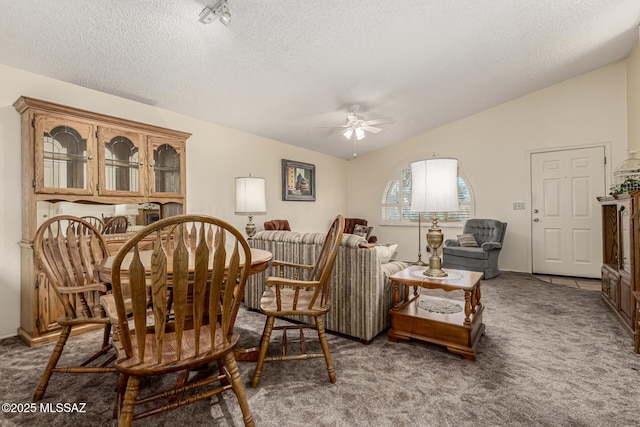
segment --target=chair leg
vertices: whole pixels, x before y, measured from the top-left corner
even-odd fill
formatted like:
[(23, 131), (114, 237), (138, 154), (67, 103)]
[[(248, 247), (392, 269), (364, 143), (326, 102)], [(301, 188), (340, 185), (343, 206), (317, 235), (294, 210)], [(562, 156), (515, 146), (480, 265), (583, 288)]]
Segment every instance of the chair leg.
[(64, 326), (61, 330), (58, 341), (57, 342), (52, 353), (40, 383), (37, 388), (34, 395), (33, 400), (35, 402), (39, 401), (43, 396), (47, 388), (50, 377), (60, 358), (66, 342), (69, 337), (71, 330), (71, 326)]
[(121, 413), (119, 419), (119, 427), (126, 427), (130, 426), (133, 420), (135, 402), (138, 394), (139, 388), (140, 378), (132, 376), (128, 378), (126, 390), (124, 396), (124, 400)]
[(234, 357), (233, 352), (228, 352), (225, 358), (225, 365), (231, 377), (231, 384), (232, 388), (235, 393), (241, 409), (245, 426), (250, 427), (254, 427), (254, 422), (251, 414), (242, 380)]
[(110, 348), (111, 344), (110, 343), (111, 331), (112, 327), (111, 323), (105, 325), (103, 337), (103, 345), (102, 343), (103, 350), (106, 349)]
[(325, 332), (323, 319), (319, 316), (315, 317), (315, 318), (318, 335), (324, 355), (331, 384), (336, 382), (336, 376), (333, 364), (331, 359), (330, 352)]
[(251, 384), (253, 388), (256, 388), (260, 382), (262, 370), (265, 359), (269, 345), (270, 338), (275, 320), (275, 317), (271, 316), (268, 316), (266, 321), (265, 326), (262, 337), (260, 351), (256, 367), (253, 376)]
[(117, 392), (113, 412), (113, 418), (118, 419), (120, 414), (124, 395), (126, 388), (128, 380), (128, 376), (124, 374), (120, 374), (119, 376)]

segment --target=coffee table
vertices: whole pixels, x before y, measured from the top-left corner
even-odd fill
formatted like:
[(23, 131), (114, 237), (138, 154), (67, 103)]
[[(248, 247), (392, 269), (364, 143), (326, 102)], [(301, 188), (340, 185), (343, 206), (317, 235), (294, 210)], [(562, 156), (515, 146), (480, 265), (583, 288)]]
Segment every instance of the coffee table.
[[(474, 361), (476, 347), (486, 328), (482, 320), (483, 306), (480, 301), (481, 294), (480, 285), (483, 274), (479, 272), (445, 269), (450, 275), (445, 278), (432, 278), (422, 275), (425, 267), (411, 266), (389, 277), (394, 285), (394, 303), (390, 313), (392, 326), (388, 333), (389, 341), (416, 339), (444, 346), (452, 353), (460, 354), (464, 359)], [(441, 289), (445, 291), (464, 291), (465, 302), (429, 296), (420, 296), (420, 288)], [(406, 285), (401, 300), (400, 284)], [(408, 289), (413, 286), (413, 293)]]

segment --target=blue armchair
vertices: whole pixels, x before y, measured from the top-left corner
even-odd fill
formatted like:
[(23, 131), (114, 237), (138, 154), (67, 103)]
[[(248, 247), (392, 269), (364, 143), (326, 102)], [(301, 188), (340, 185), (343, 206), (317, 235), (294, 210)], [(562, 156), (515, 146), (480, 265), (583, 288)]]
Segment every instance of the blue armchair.
[(465, 224), (463, 230), (463, 235), (473, 235), (475, 242), (471, 239), (459, 239), (462, 240), (470, 240), (470, 245), (477, 244), (477, 246), (467, 246), (469, 243), (459, 241), (458, 239), (446, 239), (443, 251), (443, 258), (442, 267), (447, 268), (483, 272), (484, 274), (484, 279), (490, 279), (499, 275), (498, 258), (504, 239), (507, 224), (496, 220), (488, 219), (470, 219)]

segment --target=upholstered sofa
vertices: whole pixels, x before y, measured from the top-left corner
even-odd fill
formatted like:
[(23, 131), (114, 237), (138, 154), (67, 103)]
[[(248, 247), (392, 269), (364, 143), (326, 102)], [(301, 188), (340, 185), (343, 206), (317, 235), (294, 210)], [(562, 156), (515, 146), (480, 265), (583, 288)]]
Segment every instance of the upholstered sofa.
[[(393, 286), (387, 277), (408, 266), (406, 262), (396, 261), (381, 263), (379, 256), (381, 251), (359, 236), (344, 233), (335, 263), (330, 284), (330, 299), (332, 306), (325, 320), (325, 326), (327, 330), (357, 338), (368, 343), (391, 324), (389, 312), (393, 302)], [(302, 233), (287, 231), (260, 231), (249, 242), (250, 247), (271, 251), (274, 259), (313, 266), (321, 250), (326, 233)], [(265, 271), (251, 276), (245, 291), (244, 303), (247, 308), (259, 310), (266, 276), (278, 274), (275, 268), (271, 267)], [(302, 319), (293, 320), (310, 321)]]

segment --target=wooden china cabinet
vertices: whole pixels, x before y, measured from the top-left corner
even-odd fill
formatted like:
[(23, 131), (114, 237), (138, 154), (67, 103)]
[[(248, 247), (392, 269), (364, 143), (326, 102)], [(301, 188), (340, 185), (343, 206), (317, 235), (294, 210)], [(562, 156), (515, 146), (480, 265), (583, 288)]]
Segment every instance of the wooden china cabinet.
[(640, 220), (637, 213), (640, 208), (640, 190), (623, 193), (598, 198), (602, 208), (603, 256), (603, 264), (601, 268), (602, 291), (601, 298), (631, 336), (638, 334), (635, 292), (640, 291)]
[[(63, 311), (55, 295), (35, 263), (32, 244), (36, 230), (49, 214), (38, 213), (42, 205), (60, 202), (95, 206), (120, 205), (134, 206), (152, 203), (159, 207), (159, 217), (165, 217), (182, 213), (186, 204), (186, 142), (190, 134), (21, 96), (13, 105), (21, 115), (22, 201), (21, 281), (21, 325), (17, 333), (31, 346), (55, 340), (59, 328), (55, 320)], [(106, 235), (111, 251), (116, 250), (130, 235)], [(76, 333), (85, 332), (79, 327)]]

